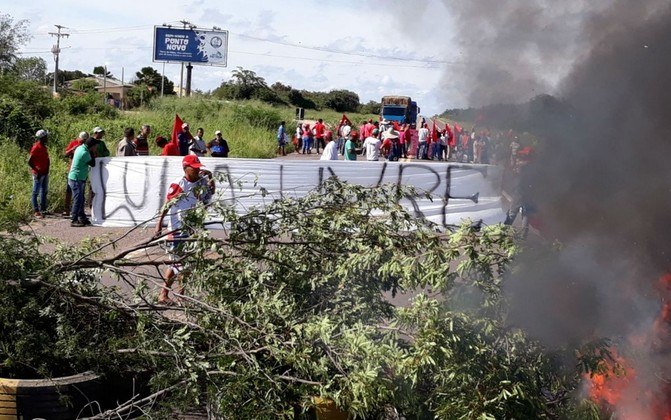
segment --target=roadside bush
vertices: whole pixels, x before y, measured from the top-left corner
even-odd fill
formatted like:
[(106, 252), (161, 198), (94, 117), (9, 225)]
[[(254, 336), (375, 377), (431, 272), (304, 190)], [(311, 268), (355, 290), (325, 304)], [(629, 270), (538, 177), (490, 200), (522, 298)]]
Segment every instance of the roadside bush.
[(3, 135), (16, 141), (21, 146), (25, 148), (29, 147), (32, 143), (32, 139), (38, 126), (38, 121), (18, 100), (4, 96), (0, 97), (0, 135)]
[(272, 109), (265, 109), (248, 105), (236, 105), (233, 109), (233, 116), (234, 120), (240, 122), (253, 126), (264, 128), (268, 130), (275, 130), (279, 125), (282, 120), (282, 116), (276, 111)]
[(22, 106), (26, 113), (37, 120), (38, 122), (51, 116), (54, 112), (54, 101), (48, 88), (37, 83), (19, 79), (12, 75), (0, 76), (0, 97), (7, 97), (18, 101)]

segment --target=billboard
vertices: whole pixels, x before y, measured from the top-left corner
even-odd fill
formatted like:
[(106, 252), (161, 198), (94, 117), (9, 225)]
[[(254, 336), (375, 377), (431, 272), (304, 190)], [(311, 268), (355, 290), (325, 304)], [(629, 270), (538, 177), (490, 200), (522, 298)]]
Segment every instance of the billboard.
[(188, 29), (160, 26), (155, 26), (154, 35), (153, 62), (188, 63), (206, 65), (213, 65), (226, 67), (227, 63), (228, 43), (228, 31), (222, 30), (209, 30), (197, 28)]

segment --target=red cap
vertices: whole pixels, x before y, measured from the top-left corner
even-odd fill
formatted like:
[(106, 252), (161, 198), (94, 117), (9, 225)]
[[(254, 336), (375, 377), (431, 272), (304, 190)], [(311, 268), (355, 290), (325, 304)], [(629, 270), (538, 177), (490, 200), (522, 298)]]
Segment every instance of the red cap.
[(183, 167), (191, 167), (195, 169), (199, 169), (203, 166), (202, 165), (197, 155), (188, 155), (183, 158), (183, 159), (182, 163)]

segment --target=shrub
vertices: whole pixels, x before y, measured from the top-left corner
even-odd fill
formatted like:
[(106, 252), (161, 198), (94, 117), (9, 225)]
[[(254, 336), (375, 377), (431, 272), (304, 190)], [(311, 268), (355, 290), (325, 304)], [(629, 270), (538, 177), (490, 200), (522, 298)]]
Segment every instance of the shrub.
[(32, 115), (29, 112), (18, 100), (4, 96), (0, 96), (0, 134), (17, 141), (19, 145), (25, 148), (29, 147), (32, 142), (33, 137), (38, 125), (37, 119)]

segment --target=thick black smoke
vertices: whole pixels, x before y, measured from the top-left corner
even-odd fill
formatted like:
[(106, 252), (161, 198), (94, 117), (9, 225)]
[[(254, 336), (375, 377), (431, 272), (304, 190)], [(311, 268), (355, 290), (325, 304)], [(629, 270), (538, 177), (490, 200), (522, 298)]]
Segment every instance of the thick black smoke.
[[(651, 326), (661, 307), (660, 297), (653, 289), (659, 277), (671, 271), (671, 94), (671, 2), (658, 0), (636, 1), (617, 0), (603, 3), (607, 8), (583, 10), (577, 44), (582, 51), (556, 93), (572, 111), (571, 117), (542, 127), (538, 133), (542, 144), (533, 176), (526, 182), (531, 182), (546, 238), (559, 238), (560, 249), (552, 253), (542, 253), (533, 247), (521, 257), (515, 273), (510, 276), (506, 291), (512, 305), (511, 324), (521, 326), (550, 345), (575, 346), (595, 338), (607, 336), (615, 339), (625, 351), (629, 343), (638, 340), (638, 351), (629, 354), (638, 376), (633, 395), (651, 391), (659, 398), (668, 391), (671, 375), (669, 363), (660, 363), (671, 349), (671, 343), (668, 339), (661, 351), (641, 352), (640, 346), (654, 334)], [(486, 83), (506, 83), (509, 79), (501, 78)], [(503, 24), (516, 25), (519, 19), (515, 18)], [(514, 30), (508, 27), (505, 37)]]
[[(574, 109), (575, 119), (547, 128), (541, 135), (543, 145), (533, 178), (537, 202), (547, 235), (558, 237), (564, 245), (559, 258), (540, 264), (531, 263), (521, 265), (524, 275), (516, 277), (511, 293), (519, 308), (517, 321), (531, 326), (540, 334), (557, 342), (570, 338), (578, 341), (593, 334), (627, 334), (654, 315), (660, 307), (649, 300), (655, 298), (652, 286), (660, 275), (671, 270), (671, 239), (667, 231), (671, 223), (671, 172), (669, 162), (671, 142), (671, 55), (666, 53), (671, 47), (671, 7), (654, 0), (634, 5), (625, 1), (615, 3), (608, 9), (587, 19), (581, 32), (589, 47), (588, 52), (563, 82), (560, 95)], [(526, 303), (535, 295), (551, 304), (528, 311)]]

